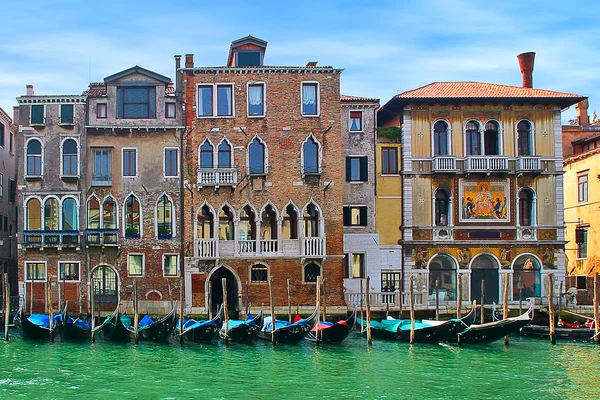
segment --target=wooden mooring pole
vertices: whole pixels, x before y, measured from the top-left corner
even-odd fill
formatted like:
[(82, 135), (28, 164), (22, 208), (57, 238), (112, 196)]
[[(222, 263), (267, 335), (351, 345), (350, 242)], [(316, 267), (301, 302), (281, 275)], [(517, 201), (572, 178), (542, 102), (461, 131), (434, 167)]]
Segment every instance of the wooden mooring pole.
[(366, 286), (365, 290), (366, 296), (366, 319), (367, 321), (366, 325), (367, 333), (367, 341), (368, 345), (372, 344), (371, 330), (371, 326), (370, 301), (370, 278), (368, 275), (366, 278)]
[(245, 281), (245, 311), (246, 317), (248, 316), (250, 308), (249, 303), (249, 285), (248, 281)]
[(485, 310), (484, 306), (485, 302), (485, 280), (482, 280), (481, 283), (481, 324), (484, 324), (485, 322)]
[[(183, 333), (184, 329), (184, 323), (185, 301), (185, 286), (183, 264), (184, 260), (180, 260), (181, 265), (180, 266), (180, 275), (181, 273), (180, 282), (180, 305), (179, 303), (180, 308), (179, 312), (180, 316), (179, 322), (180, 326), (180, 332), (179, 341), (180, 345), (184, 345), (184, 337)], [(210, 292), (209, 294), (209, 313), (211, 313), (210, 309), (211, 303)], [(210, 291), (211, 284), (209, 284), (208, 286)]]
[(90, 281), (90, 304), (91, 312), (89, 313), (91, 316), (91, 341), (95, 343), (95, 322), (96, 318), (94, 314), (95, 298), (94, 284), (93, 277)]
[(462, 304), (462, 274), (458, 274), (458, 278), (457, 297), (457, 317), (458, 319), (462, 318), (461, 312)]
[(138, 331), (139, 325), (139, 313), (138, 296), (137, 279), (134, 278), (133, 285), (133, 296), (134, 294), (133, 302), (134, 324), (134, 340), (135, 344), (139, 343), (139, 335)]
[(53, 332), (52, 308), (53, 310), (52, 304), (51, 282), (51, 281), (52, 280), (48, 279), (46, 287), (47, 291), (47, 296), (46, 294), (47, 301), (47, 305), (48, 305), (47, 309), (49, 317), (49, 325), (50, 341), (54, 342)]
[(548, 296), (549, 318), (549, 333), (551, 345), (556, 343), (555, 332), (555, 323), (556, 325), (554, 310), (553, 300), (554, 278), (554, 274), (548, 274)]
[(3, 281), (4, 287), (4, 307), (5, 311), (4, 318), (4, 337), (7, 342), (9, 339), (9, 334), (8, 334), (10, 318), (10, 284), (8, 281), (8, 273), (4, 273), (4, 277)]
[(360, 330), (361, 336), (365, 331), (365, 327), (364, 322), (365, 322), (363, 306), (363, 279), (360, 279), (360, 299), (359, 297), (360, 305), (360, 310), (361, 328), (361, 332)]
[[(504, 288), (503, 297), (503, 317), (504, 319), (508, 318), (509, 314), (508, 304), (509, 284), (509, 278), (508, 274), (505, 274)], [(506, 346), (509, 344), (509, 338), (507, 334), (504, 338), (504, 342)]]
[(326, 279), (324, 278), (322, 278), (322, 282), (321, 286), (322, 290), (322, 296), (323, 310), (323, 314), (322, 318), (323, 322), (326, 322), (327, 318), (327, 311), (326, 292)]
[(410, 340), (409, 339), (410, 344), (414, 344), (414, 335), (415, 325), (414, 302), (414, 277), (415, 276), (411, 275), (409, 281), (409, 299), (410, 317), (411, 321)]
[(275, 338), (276, 320), (274, 308), (273, 284), (273, 276), (269, 276), (269, 286), (270, 306), (271, 320), (272, 324), (271, 335), (271, 340), (274, 344)]
[(599, 288), (599, 282), (598, 273), (594, 273), (594, 296), (593, 300), (594, 316), (595, 338), (595, 343), (600, 345), (600, 328), (599, 305), (599, 295), (600, 297)]
[(289, 323), (292, 323), (292, 315), (291, 296), (291, 280), (289, 279), (287, 279), (287, 291), (288, 311), (288, 317)]
[(436, 320), (438, 320), (438, 322), (440, 318), (439, 313), (439, 279), (436, 279), (435, 284), (435, 304)]
[(227, 343), (228, 337), (229, 314), (227, 296), (227, 282), (226, 278), (222, 278), (222, 282), (223, 302), (224, 319), (225, 325), (225, 334), (224, 338), (226, 343)]
[(318, 346), (320, 339), (320, 302), (321, 280), (321, 276), (317, 276), (316, 295), (316, 301), (317, 315), (315, 329), (315, 336), (316, 340), (315, 342)]

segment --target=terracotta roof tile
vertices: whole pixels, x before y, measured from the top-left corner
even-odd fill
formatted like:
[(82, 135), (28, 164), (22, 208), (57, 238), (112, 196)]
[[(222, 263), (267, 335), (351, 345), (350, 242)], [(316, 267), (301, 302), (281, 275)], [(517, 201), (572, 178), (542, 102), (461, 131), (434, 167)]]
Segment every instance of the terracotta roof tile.
[(341, 101), (348, 101), (352, 102), (353, 101), (360, 101), (375, 102), (379, 102), (379, 99), (374, 98), (370, 98), (357, 96), (341, 95)]
[(533, 88), (476, 82), (435, 82), (428, 85), (396, 95), (395, 98), (404, 99), (444, 99), (459, 98), (463, 99), (468, 98), (569, 98), (583, 98), (580, 95)]

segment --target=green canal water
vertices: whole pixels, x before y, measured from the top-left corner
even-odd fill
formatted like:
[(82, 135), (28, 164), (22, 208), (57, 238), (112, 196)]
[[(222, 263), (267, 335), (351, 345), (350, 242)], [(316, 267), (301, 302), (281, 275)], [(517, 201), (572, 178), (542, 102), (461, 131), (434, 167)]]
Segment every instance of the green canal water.
[(358, 335), (350, 337), (342, 346), (314, 346), (308, 343), (293, 346), (258, 343), (253, 345), (225, 344), (202, 345), (186, 343), (182, 348), (177, 344), (116, 344), (99, 342), (94, 344), (52, 343), (33, 343), (13, 336), (10, 342), (0, 341), (0, 398), (53, 399), (83, 398), (96, 399), (196, 399), (212, 398), (235, 399), (308, 399), (312, 398), (351, 399), (476, 399), (596, 399), (600, 397), (600, 348), (592, 344), (560, 343), (555, 346), (540, 340), (513, 338), (508, 348), (501, 342), (485, 345), (460, 348), (454, 345), (412, 345), (396, 342), (374, 341), (370, 349)]

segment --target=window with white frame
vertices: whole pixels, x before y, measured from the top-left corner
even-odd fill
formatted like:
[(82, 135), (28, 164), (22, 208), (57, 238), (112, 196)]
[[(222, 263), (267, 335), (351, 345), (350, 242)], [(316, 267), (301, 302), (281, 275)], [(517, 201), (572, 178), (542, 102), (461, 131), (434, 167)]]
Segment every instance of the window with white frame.
[(265, 87), (264, 83), (252, 83), (248, 85), (248, 116), (254, 117), (265, 116)]
[(320, 165), (319, 161), (320, 155), (320, 145), (311, 134), (305, 141), (302, 146), (303, 164), (303, 174), (316, 174), (320, 173)]
[(141, 238), (141, 209), (139, 200), (132, 194), (126, 199), (124, 208), (125, 230), (125, 238)]
[(518, 156), (529, 156), (533, 155), (533, 147), (532, 126), (531, 122), (527, 120), (522, 120), (517, 123), (517, 136)]
[(586, 173), (584, 174), (579, 174), (577, 180), (578, 178), (578, 202), (581, 203), (588, 202), (588, 174)]
[(525, 189), (520, 190), (518, 195), (519, 226), (534, 226), (534, 194), (532, 190), (528, 188), (523, 188)]
[(382, 175), (398, 175), (399, 170), (398, 169), (398, 149), (395, 147), (382, 147), (381, 151), (382, 159)]
[(106, 185), (110, 185), (112, 182), (112, 149), (107, 148), (103, 149), (92, 149), (92, 156), (92, 184)]
[(228, 117), (233, 116), (234, 105), (233, 96), (233, 84), (198, 84), (197, 99), (197, 117)]
[(176, 118), (176, 103), (174, 102), (165, 102), (165, 118)]
[(178, 261), (179, 257), (177, 254), (163, 254), (163, 276), (178, 276), (179, 270), (178, 266), (180, 265)]
[(466, 151), (468, 156), (477, 156), (482, 155), (482, 148), (481, 131), (479, 122), (475, 120), (470, 120), (465, 124)]
[(483, 149), (485, 155), (498, 155), (502, 154), (501, 147), (501, 140), (500, 127), (499, 122), (492, 120), (486, 122), (485, 127), (483, 134)]
[(214, 165), (214, 148), (212, 144), (211, 144), (209, 140), (205, 140), (200, 147), (200, 168), (208, 169), (212, 169)]
[(256, 136), (251, 142), (248, 147), (249, 171), (250, 175), (257, 175), (266, 174), (266, 147), (264, 143)]
[(218, 146), (218, 168), (232, 168), (232, 146), (224, 138)]
[(129, 253), (128, 256), (128, 276), (143, 276), (144, 272), (144, 254), (133, 254)]
[(167, 195), (163, 194), (159, 199), (157, 203), (157, 209), (156, 213), (157, 221), (157, 237), (160, 239), (171, 239), (173, 235), (173, 205), (171, 201)]
[(73, 139), (65, 139), (62, 144), (62, 175), (78, 175), (78, 155), (77, 142)]
[(32, 139), (27, 142), (26, 153), (26, 165), (27, 175), (33, 175), (37, 176), (42, 174), (42, 147), (41, 142), (37, 139)]
[(302, 82), (302, 116), (319, 116), (319, 87), (318, 83), (314, 82)]
[(35, 262), (25, 262), (26, 281), (32, 282), (33, 281), (46, 281), (46, 262), (39, 262), (33, 261)]
[(123, 149), (122, 152), (122, 173), (124, 177), (133, 177), (137, 176), (137, 149)]
[(345, 278), (363, 278), (366, 276), (365, 269), (365, 254), (361, 253), (345, 253)]
[(165, 155), (164, 166), (164, 173), (165, 177), (178, 177), (178, 149), (174, 148), (165, 148), (164, 155)]
[(362, 132), (363, 130), (363, 112), (361, 111), (350, 111), (350, 117), (349, 124), (350, 132)]
[(433, 137), (434, 147), (433, 156), (446, 156), (450, 154), (450, 140), (449, 127), (446, 121), (439, 120), (434, 123), (433, 130)]
[(80, 281), (80, 262), (76, 261), (68, 261), (62, 262), (62, 261), (58, 263), (59, 275), (59, 281)]

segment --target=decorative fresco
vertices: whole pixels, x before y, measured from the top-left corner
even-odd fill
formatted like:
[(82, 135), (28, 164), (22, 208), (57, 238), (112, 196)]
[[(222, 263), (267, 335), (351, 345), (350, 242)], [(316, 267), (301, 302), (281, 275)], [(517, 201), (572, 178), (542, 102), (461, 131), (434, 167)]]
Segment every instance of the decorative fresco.
[(460, 222), (472, 222), (476, 223), (497, 222), (509, 222), (510, 211), (509, 206), (510, 190), (509, 181), (469, 181), (461, 180), (459, 184), (461, 204), (460, 205)]

